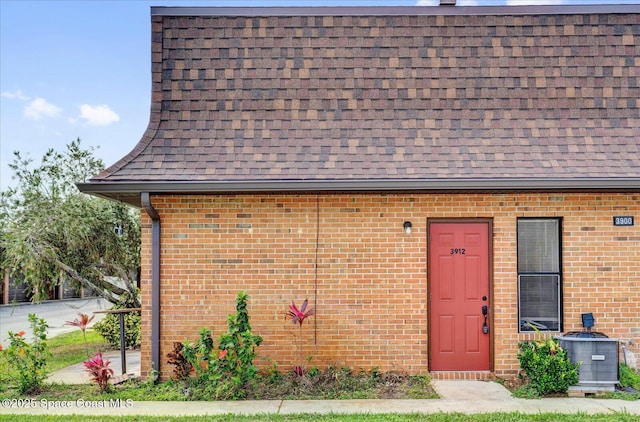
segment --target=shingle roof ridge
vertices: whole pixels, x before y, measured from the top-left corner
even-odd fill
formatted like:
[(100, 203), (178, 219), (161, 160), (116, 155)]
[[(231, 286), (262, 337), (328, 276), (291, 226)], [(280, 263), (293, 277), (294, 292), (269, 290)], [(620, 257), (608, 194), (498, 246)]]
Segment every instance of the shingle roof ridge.
[(628, 13), (640, 13), (640, 4), (585, 4), (583, 5), (520, 5), (506, 6), (502, 5), (484, 6), (340, 6), (310, 6), (264, 7), (228, 7), (206, 6), (151, 6), (151, 16), (296, 16), (409, 16), (427, 15), (431, 16), (444, 15), (484, 15), (571, 14)]

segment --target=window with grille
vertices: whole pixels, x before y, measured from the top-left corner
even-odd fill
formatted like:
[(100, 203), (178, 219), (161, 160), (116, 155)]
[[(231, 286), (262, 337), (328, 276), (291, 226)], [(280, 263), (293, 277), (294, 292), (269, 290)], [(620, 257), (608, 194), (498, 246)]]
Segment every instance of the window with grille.
[(518, 314), (520, 331), (532, 331), (536, 329), (542, 331), (561, 331), (561, 245), (560, 232), (561, 220), (554, 218), (519, 218), (517, 224), (517, 256), (518, 278)]

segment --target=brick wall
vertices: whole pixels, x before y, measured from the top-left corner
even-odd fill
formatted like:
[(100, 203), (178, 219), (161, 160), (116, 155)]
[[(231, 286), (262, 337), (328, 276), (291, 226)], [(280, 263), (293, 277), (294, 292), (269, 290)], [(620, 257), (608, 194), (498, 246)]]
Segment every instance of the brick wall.
[[(427, 286), (427, 218), (493, 218), (492, 331), (494, 345), (493, 362), (496, 375), (508, 375), (517, 372), (517, 342), (535, 335), (517, 333), (516, 217), (563, 217), (563, 298), (565, 331), (581, 329), (581, 312), (593, 312), (596, 322), (595, 329), (614, 337), (635, 342), (631, 349), (640, 354), (640, 227), (613, 227), (612, 215), (640, 215), (640, 196), (619, 194), (378, 194), (366, 194), (299, 194), (188, 196), (156, 196), (151, 199), (162, 220), (161, 263), (161, 374), (168, 377), (172, 369), (165, 361), (173, 341), (195, 340), (201, 326), (212, 329), (215, 339), (226, 327), (226, 315), (233, 312), (236, 292), (246, 290), (250, 296), (249, 308), (253, 330), (265, 338), (257, 352), (287, 370), (298, 363), (296, 326), (284, 318), (287, 306), (293, 299), (299, 304), (307, 297), (317, 312), (303, 328), (304, 356), (312, 356), (312, 365), (340, 364), (359, 369), (405, 370), (414, 373), (428, 371)], [(151, 223), (143, 214), (143, 374), (150, 369), (150, 271)], [(405, 220), (413, 222), (413, 232), (408, 236), (401, 227)], [(258, 359), (259, 365), (270, 365), (266, 359)]]

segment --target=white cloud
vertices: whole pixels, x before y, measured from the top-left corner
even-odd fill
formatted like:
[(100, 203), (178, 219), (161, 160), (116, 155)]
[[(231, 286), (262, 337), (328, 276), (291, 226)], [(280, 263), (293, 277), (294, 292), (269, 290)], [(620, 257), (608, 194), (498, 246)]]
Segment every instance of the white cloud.
[(13, 99), (17, 99), (25, 101), (31, 100), (29, 99), (31, 98), (27, 96), (19, 89), (14, 92), (7, 92), (9, 91), (2, 92), (1, 96), (6, 98)]
[(27, 105), (24, 110), (24, 115), (31, 119), (38, 120), (44, 117), (56, 117), (61, 113), (62, 109), (52, 104), (48, 103), (45, 99), (41, 98), (36, 98)]
[(107, 105), (102, 105), (92, 106), (84, 103), (80, 108), (80, 118), (85, 119), (88, 125), (97, 126), (105, 126), (120, 120), (119, 116)]

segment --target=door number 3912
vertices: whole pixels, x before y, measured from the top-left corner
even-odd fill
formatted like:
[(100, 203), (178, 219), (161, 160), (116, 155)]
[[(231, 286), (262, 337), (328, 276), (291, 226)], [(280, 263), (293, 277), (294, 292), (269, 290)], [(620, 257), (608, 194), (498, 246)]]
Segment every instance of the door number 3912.
[(450, 250), (450, 254), (454, 255), (455, 254), (459, 254), (464, 255), (466, 252), (467, 251), (463, 248), (451, 248)]

